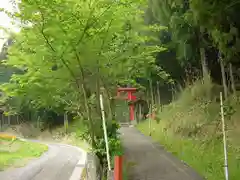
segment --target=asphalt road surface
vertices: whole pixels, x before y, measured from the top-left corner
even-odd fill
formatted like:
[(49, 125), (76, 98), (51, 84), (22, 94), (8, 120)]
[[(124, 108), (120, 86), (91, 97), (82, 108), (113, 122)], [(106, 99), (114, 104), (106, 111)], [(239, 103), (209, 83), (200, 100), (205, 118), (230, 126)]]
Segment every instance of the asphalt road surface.
[(14, 169), (10, 169), (5, 171), (0, 171), (0, 180), (69, 180), (71, 177), (74, 169), (76, 165), (81, 158), (83, 158), (83, 154), (80, 150), (75, 147), (66, 145), (58, 144), (48, 144), (50, 149), (39, 158), (31, 161), (24, 167)]
[(128, 173), (130, 180), (202, 180), (205, 178), (200, 177), (196, 172), (184, 163), (176, 158), (171, 154), (165, 151), (164, 148), (157, 143), (153, 142), (150, 137), (145, 136), (139, 132), (139, 131), (132, 127), (122, 127), (120, 131), (121, 132), (121, 136), (123, 143), (125, 155), (124, 155), (126, 159), (129, 163), (133, 164), (131, 168)]

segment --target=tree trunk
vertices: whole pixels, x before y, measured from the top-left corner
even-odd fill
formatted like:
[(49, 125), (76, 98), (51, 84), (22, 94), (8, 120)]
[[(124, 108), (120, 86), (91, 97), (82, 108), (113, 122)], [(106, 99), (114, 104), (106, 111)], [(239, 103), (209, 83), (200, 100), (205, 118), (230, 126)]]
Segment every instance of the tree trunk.
[(157, 91), (158, 103), (160, 107), (160, 111), (162, 111), (161, 99), (160, 92), (159, 82), (157, 80)]
[(94, 124), (91, 116), (91, 112), (88, 102), (86, 91), (86, 87), (85, 82), (82, 82), (82, 88), (84, 99), (84, 103), (87, 114), (87, 118), (89, 125), (89, 126), (91, 137), (92, 142), (91, 142), (93, 149), (96, 146), (95, 139)]
[(220, 52), (219, 53), (219, 61), (221, 69), (222, 80), (222, 84), (224, 89), (224, 93), (225, 99), (227, 98), (228, 94), (228, 92), (227, 85), (225, 72), (223, 59), (222, 58)]
[(115, 103), (115, 99), (109, 96), (109, 111), (111, 116), (110, 117), (111, 119), (116, 121), (116, 116)]
[(154, 98), (153, 94), (152, 79), (149, 80), (150, 92), (151, 100), (150, 113), (149, 122), (150, 120), (149, 124), (150, 132), (149, 130), (149, 135), (151, 135), (152, 123), (152, 118), (151, 117), (153, 113)]
[(152, 108), (154, 104), (154, 97), (153, 93), (154, 95), (153, 90), (152, 81), (150, 78), (149, 83), (150, 87), (150, 91), (151, 101), (150, 99), (151, 105), (151, 114), (153, 112), (153, 108)]
[(68, 116), (66, 112), (64, 114), (64, 126), (65, 132), (67, 135), (68, 131)]
[[(95, 148), (96, 146), (95, 138), (95, 134), (94, 123), (92, 118), (91, 109), (88, 102), (87, 91), (87, 87), (85, 83), (86, 83), (85, 80), (84, 70), (81, 63), (80, 59), (77, 53), (76, 52), (76, 56), (79, 61), (79, 65), (81, 76), (81, 81), (82, 79), (81, 86), (82, 87), (79, 87), (77, 82), (76, 82), (79, 89), (78, 89), (79, 94), (81, 94), (80, 89), (81, 88), (83, 93), (84, 103), (85, 109), (87, 114), (87, 118), (88, 122), (91, 139), (92, 143), (91, 141), (92, 148)], [(98, 96), (97, 98), (99, 98)]]
[(97, 99), (96, 97), (97, 101), (97, 112), (99, 115), (100, 116), (101, 116), (100, 103), (99, 96), (100, 98), (100, 73), (99, 64), (99, 60), (97, 60), (97, 66), (96, 81), (96, 95)]
[(0, 118), (0, 130), (2, 130), (3, 122), (3, 118)]
[(111, 121), (116, 119), (114, 119), (115, 117), (113, 111), (114, 111), (113, 109), (114, 103), (114, 99), (111, 98), (110, 93), (104, 84), (102, 84), (103, 86), (103, 88), (101, 88), (101, 94), (102, 92), (103, 96), (105, 95), (107, 96), (106, 100), (107, 98), (107, 102), (108, 110), (107, 119)]
[(38, 115), (37, 120), (37, 128), (40, 128), (40, 117)]
[(20, 124), (19, 121), (19, 115), (16, 116), (17, 119), (16, 119), (18, 126)]
[(172, 97), (172, 101), (176, 100), (175, 99), (174, 86), (174, 84), (171, 84), (171, 89)]
[(108, 101), (107, 101), (109, 113), (108, 114), (108, 119), (113, 120), (117, 121), (116, 120), (115, 109), (114, 110), (115, 105), (115, 101), (114, 98), (111, 97), (111, 93), (107, 87), (106, 85), (100, 77), (101, 83), (102, 85), (104, 90), (103, 90), (102, 94), (107, 96)]
[(148, 113), (150, 113), (151, 109), (150, 111), (151, 107), (150, 96), (150, 89), (149, 91), (150, 87), (146, 92), (146, 98), (147, 104), (149, 111)]
[(140, 103), (138, 107), (139, 107), (139, 113), (138, 115), (139, 123), (142, 119), (142, 107)]
[(4, 112), (2, 114), (2, 125), (5, 125)]
[(234, 96), (236, 96), (236, 90), (234, 76), (233, 77), (232, 63), (229, 63), (229, 71), (231, 83), (231, 86)]
[(200, 53), (200, 57), (202, 69), (202, 71), (203, 80), (204, 82), (207, 77), (208, 79), (208, 75), (209, 73), (206, 59), (206, 55), (204, 46), (203, 42), (204, 38), (203, 35), (205, 31), (204, 28), (200, 27), (200, 32), (197, 33), (200, 33), (199, 40)]
[(146, 98), (148, 109), (148, 114), (147, 112), (146, 116), (149, 121), (148, 125), (149, 123), (149, 135), (151, 135), (151, 121), (148, 116), (151, 114), (151, 109), (150, 94), (150, 86), (149, 86), (146, 93)]
[(207, 78), (208, 76), (208, 69), (206, 61), (205, 49), (202, 47), (200, 49), (200, 56), (202, 68), (203, 79)]
[(8, 117), (8, 125), (11, 125), (11, 118), (9, 114)]

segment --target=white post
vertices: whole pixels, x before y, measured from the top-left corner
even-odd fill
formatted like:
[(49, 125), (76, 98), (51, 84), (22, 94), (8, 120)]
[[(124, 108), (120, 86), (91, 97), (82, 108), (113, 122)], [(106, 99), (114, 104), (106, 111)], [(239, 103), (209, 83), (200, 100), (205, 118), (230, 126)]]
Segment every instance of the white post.
[(109, 152), (108, 140), (107, 133), (106, 124), (105, 115), (103, 103), (103, 98), (101, 93), (100, 95), (100, 105), (102, 116), (102, 121), (104, 133), (105, 144), (106, 146), (107, 160), (108, 166), (108, 170), (111, 171), (110, 157)]
[(224, 150), (224, 164), (225, 176), (225, 180), (227, 180), (229, 179), (228, 176), (229, 178), (228, 173), (228, 165), (227, 150), (226, 136), (225, 129), (225, 123), (224, 116), (223, 103), (223, 99), (222, 92), (220, 92), (220, 99), (221, 111), (222, 127), (223, 138)]

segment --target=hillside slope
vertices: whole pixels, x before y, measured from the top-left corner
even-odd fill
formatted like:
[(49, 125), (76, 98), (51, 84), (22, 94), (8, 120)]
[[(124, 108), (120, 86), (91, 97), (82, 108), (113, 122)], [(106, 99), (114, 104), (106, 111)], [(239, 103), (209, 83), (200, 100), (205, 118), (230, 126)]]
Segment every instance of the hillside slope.
[[(200, 80), (198, 82), (182, 91), (177, 101), (163, 107), (163, 111), (158, 113), (156, 120), (152, 121), (151, 132), (152, 138), (165, 146), (165, 148), (192, 167), (209, 180), (215, 180), (224, 179), (224, 173), (223, 166), (224, 162), (222, 136), (219, 97), (220, 89), (215, 85), (210, 82), (210, 81), (203, 85)], [(240, 180), (240, 161), (238, 160), (240, 157), (240, 145), (237, 138), (240, 134), (240, 127), (239, 123), (240, 111), (240, 102), (238, 98), (230, 98), (229, 100), (224, 102), (225, 117), (227, 125), (228, 156), (229, 160), (229, 172), (231, 180)], [(138, 125), (138, 129), (148, 136), (149, 134), (149, 121), (144, 121)]]

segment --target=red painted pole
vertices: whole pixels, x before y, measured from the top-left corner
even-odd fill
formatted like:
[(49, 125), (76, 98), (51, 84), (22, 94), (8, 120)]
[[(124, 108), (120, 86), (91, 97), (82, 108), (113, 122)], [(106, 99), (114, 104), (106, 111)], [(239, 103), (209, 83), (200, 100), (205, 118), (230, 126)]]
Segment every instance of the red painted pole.
[[(132, 104), (129, 105), (130, 116), (130, 120), (133, 121), (134, 119), (134, 105)], [(134, 98), (132, 92), (128, 92), (128, 100), (132, 101)]]
[(128, 93), (128, 100), (132, 100), (132, 92), (130, 90)]
[(123, 180), (123, 157), (121, 156), (115, 156), (114, 161), (114, 180)]
[(133, 121), (134, 119), (134, 105), (132, 104), (129, 105), (130, 115), (130, 120)]

